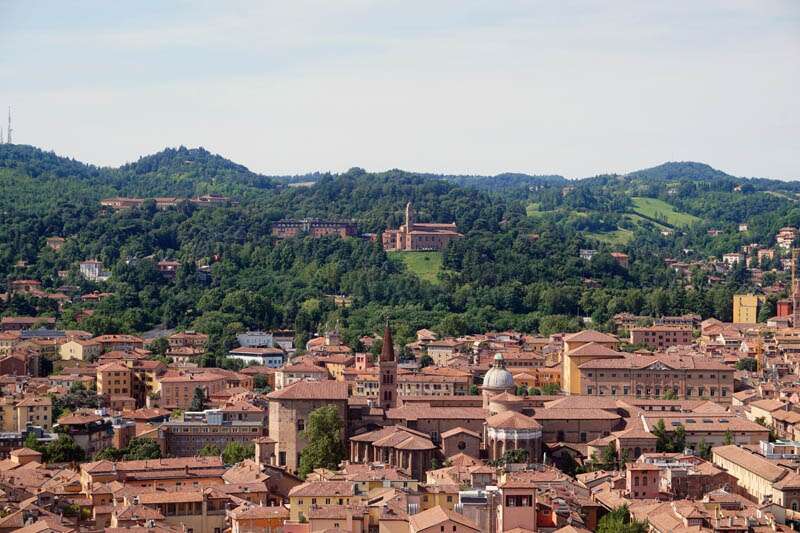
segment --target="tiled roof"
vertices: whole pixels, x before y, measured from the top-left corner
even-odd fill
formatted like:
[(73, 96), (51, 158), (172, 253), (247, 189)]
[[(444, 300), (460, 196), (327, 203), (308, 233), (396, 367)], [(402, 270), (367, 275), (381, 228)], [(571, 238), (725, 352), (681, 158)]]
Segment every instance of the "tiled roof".
[(726, 445), (712, 448), (713, 458), (719, 457), (733, 463), (746, 470), (752, 472), (758, 476), (765, 479), (770, 482), (775, 482), (779, 480), (787, 473), (787, 469), (779, 466), (763, 457), (736, 445)]
[(533, 418), (537, 420), (559, 420), (580, 419), (608, 420), (621, 419), (620, 415), (614, 414), (602, 409), (596, 408), (583, 409), (576, 411), (572, 409), (552, 408), (545, 408), (541, 409), (536, 409)]
[(348, 388), (347, 383), (332, 380), (312, 381), (302, 380), (289, 385), (283, 389), (271, 392), (266, 396), (271, 400), (347, 400), (348, 394)]
[(592, 330), (583, 330), (583, 331), (566, 335), (564, 337), (564, 342), (583, 342), (588, 343), (592, 342), (603, 343), (619, 342), (619, 340), (614, 336), (607, 334)]
[(506, 411), (489, 417), (486, 422), (489, 427), (504, 429), (527, 429), (536, 430), (542, 428), (541, 424), (532, 418), (514, 411)]
[(462, 515), (453, 511), (448, 510), (439, 506), (437, 506), (410, 516), (409, 521), (412, 531), (421, 531), (431, 528), (448, 521), (454, 522), (464, 528), (480, 531), (479, 527), (476, 523)]
[(289, 497), (336, 496), (353, 496), (355, 493), (355, 483), (348, 481), (310, 481), (294, 487), (288, 493)]

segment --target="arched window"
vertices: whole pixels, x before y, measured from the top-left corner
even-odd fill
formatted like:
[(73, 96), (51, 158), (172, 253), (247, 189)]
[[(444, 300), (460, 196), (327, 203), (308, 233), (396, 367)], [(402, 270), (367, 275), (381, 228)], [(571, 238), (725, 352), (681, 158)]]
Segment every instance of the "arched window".
[(637, 447), (634, 448), (634, 454), (635, 458), (638, 458), (641, 454), (641, 448), (637, 446)]

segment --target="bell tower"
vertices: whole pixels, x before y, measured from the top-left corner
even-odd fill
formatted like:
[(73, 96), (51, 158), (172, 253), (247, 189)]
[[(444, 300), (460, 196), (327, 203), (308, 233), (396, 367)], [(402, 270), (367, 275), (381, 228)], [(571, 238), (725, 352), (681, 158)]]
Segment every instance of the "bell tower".
[(389, 324), (387, 319), (383, 337), (383, 343), (379, 361), (379, 386), (378, 390), (379, 400), (379, 405), (384, 409), (397, 408), (397, 362), (394, 351), (393, 341)]

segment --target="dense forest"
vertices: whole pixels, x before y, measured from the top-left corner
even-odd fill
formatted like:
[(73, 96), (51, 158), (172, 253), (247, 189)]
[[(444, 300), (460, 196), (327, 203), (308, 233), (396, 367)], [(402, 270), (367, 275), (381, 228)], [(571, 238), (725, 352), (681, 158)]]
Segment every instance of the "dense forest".
[[(439, 176), (395, 170), (372, 174), (356, 167), (343, 174), (318, 174), (288, 178), (264, 176), (202, 149), (171, 148), (116, 169), (95, 167), (26, 146), (0, 144), (0, 290), (12, 279), (38, 278), (49, 291), (74, 284), (80, 294), (96, 290), (113, 294), (98, 303), (68, 303), (58, 317), (62, 326), (102, 333), (147, 331), (152, 328), (193, 328), (211, 334), (213, 351), (205, 364), (217, 364), (242, 328), (293, 328), (300, 342), (338, 324), (347, 340), (355, 346), (359, 336), (378, 332), (385, 317), (392, 317), (400, 342), (410, 340), (415, 330), (426, 326), (447, 335), (511, 328), (542, 333), (577, 330), (590, 320), (595, 328), (608, 328), (612, 316), (619, 312), (659, 315), (691, 312), (730, 320), (732, 293), (749, 288), (745, 269), (736, 269), (713, 286), (702, 274), (683, 279), (665, 265), (664, 258), (699, 259), (736, 250), (748, 243), (774, 244), (775, 231), (786, 224), (800, 225), (796, 183), (737, 178), (697, 163), (671, 163), (623, 176), (606, 174), (572, 182), (558, 176)], [(442, 253), (442, 269), (435, 281), (422, 280), (402, 260), (368, 238), (297, 238), (280, 241), (270, 236), (271, 223), (284, 217), (356, 220), (360, 231), (373, 234), (402, 223), (403, 206), (412, 201), (419, 221), (455, 221), (463, 235)], [(205, 208), (186, 202), (161, 211), (150, 200), (141, 207), (117, 212), (100, 209), (99, 199), (111, 196), (174, 196), (186, 199), (211, 192), (235, 197), (237, 205)], [(16, 295), (0, 305), (1, 314), (57, 314), (54, 301)], [(77, 263), (95, 257), (112, 270), (111, 280), (96, 285), (78, 276)], [(182, 264), (174, 280), (164, 279), (155, 268), (158, 259), (177, 259)], [(616, 250), (630, 255), (630, 266), (624, 269), (609, 254)], [(67, 238), (58, 253), (45, 245), (47, 236)], [(599, 250), (591, 261), (580, 259), (580, 249)], [(337, 306), (333, 295), (348, 296), (348, 306)]]

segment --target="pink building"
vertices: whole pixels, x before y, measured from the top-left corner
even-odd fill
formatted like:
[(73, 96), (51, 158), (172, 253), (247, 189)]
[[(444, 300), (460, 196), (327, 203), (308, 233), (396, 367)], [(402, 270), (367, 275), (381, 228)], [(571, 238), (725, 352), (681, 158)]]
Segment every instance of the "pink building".
[(657, 499), (659, 495), (660, 472), (660, 468), (654, 464), (642, 463), (637, 463), (628, 464), (626, 475), (626, 488), (629, 498), (638, 499)]

